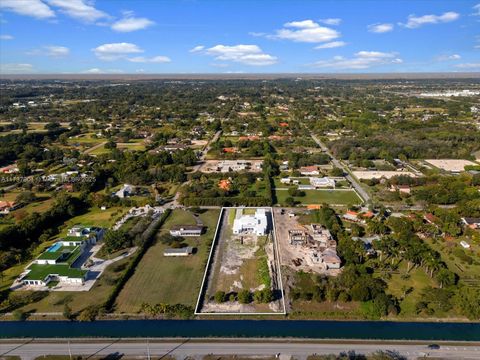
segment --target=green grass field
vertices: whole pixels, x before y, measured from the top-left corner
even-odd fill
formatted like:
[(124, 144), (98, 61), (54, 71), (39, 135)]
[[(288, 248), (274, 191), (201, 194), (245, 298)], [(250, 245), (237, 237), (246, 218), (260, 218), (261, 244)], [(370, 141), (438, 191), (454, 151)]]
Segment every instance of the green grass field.
[[(407, 274), (407, 264), (403, 260), (398, 269), (398, 273), (392, 274), (391, 278), (388, 281), (388, 292), (400, 299), (400, 310), (399, 317), (412, 318), (418, 316), (415, 311), (415, 305), (421, 298), (422, 289), (428, 286), (436, 286), (435, 282), (427, 275), (423, 269), (419, 268), (412, 269), (408, 274), (408, 278), (402, 278), (402, 275)], [(405, 290), (411, 287), (413, 289), (403, 297)]]
[(113, 207), (102, 210), (96, 207), (91, 207), (86, 213), (72, 218), (65, 223), (65, 230), (77, 224), (89, 225), (108, 228), (112, 226), (119, 218), (129, 210), (129, 208), (121, 207)]
[[(188, 257), (164, 257), (163, 253), (167, 246), (159, 242), (155, 243), (147, 252), (142, 259), (134, 274), (127, 283), (117, 299), (116, 311), (120, 313), (133, 313), (139, 311), (141, 305), (144, 301), (151, 304), (164, 303), (174, 304), (179, 303), (194, 306), (196, 302), (204, 272), (209, 251), (209, 246), (212, 242), (219, 215), (219, 210), (210, 210), (198, 216), (207, 228), (206, 233), (199, 238), (185, 238), (186, 243), (197, 248), (197, 252), (193, 255)], [(166, 234), (173, 225), (195, 225), (195, 219), (190, 213), (179, 209), (175, 209), (162, 227), (159, 234)]]
[[(354, 191), (346, 190), (305, 190), (305, 197), (294, 197), (295, 200), (304, 205), (313, 204), (320, 204), (325, 203), (330, 204), (351, 205), (360, 204), (361, 200)], [(275, 193), (276, 193), (277, 201), (280, 205), (285, 205), (285, 200), (290, 196), (287, 190), (276, 190)]]

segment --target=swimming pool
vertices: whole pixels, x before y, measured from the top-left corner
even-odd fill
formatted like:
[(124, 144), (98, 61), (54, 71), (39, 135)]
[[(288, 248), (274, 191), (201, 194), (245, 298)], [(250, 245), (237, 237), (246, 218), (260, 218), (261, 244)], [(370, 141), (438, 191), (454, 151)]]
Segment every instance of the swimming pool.
[(59, 242), (56, 243), (50, 247), (48, 248), (47, 252), (55, 252), (63, 245)]

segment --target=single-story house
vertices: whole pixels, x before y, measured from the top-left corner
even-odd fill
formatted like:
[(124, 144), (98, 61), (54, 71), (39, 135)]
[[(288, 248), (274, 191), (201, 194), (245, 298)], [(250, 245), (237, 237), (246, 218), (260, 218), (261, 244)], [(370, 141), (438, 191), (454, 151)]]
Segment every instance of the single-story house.
[(321, 177), (323, 178), (316, 177), (312, 177), (308, 180), (310, 180), (310, 184), (316, 188), (335, 188), (335, 181), (332, 179), (328, 177)]
[(358, 222), (360, 220), (359, 217), (359, 213), (354, 211), (348, 210), (343, 216), (344, 219), (348, 221), (354, 222)]
[(318, 167), (319, 166), (304, 166), (306, 167), (301, 167), (299, 170), (302, 175), (307, 176), (312, 176), (319, 175), (320, 173)]
[(201, 235), (203, 231), (204, 227), (199, 225), (175, 225), (177, 226), (173, 226), (170, 230), (170, 234), (173, 236), (191, 237), (196, 236), (201, 236)]
[(131, 195), (133, 193), (133, 189), (132, 185), (126, 184), (124, 184), (123, 187), (114, 194), (115, 195), (120, 198), (124, 198)]
[(464, 217), (465, 218), (461, 218), (462, 222), (467, 226), (472, 229), (480, 229), (480, 218)]
[(165, 250), (163, 255), (167, 257), (177, 257), (188, 256), (192, 254), (193, 252), (193, 247), (185, 247), (181, 248), (169, 248)]

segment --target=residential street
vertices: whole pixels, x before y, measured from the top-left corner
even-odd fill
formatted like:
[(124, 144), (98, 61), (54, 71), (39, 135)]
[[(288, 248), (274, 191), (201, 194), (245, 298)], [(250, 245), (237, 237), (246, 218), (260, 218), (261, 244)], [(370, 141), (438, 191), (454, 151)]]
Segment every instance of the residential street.
[(325, 153), (330, 156), (335, 167), (341, 168), (346, 175), (347, 179), (352, 185), (361, 197), (364, 202), (368, 202), (371, 198), (369, 194), (365, 191), (357, 180), (351, 175), (346, 167), (337, 159), (333, 155), (329, 150), (327, 146), (322, 142), (320, 140), (317, 136), (312, 133), (311, 135), (312, 139), (316, 142)]

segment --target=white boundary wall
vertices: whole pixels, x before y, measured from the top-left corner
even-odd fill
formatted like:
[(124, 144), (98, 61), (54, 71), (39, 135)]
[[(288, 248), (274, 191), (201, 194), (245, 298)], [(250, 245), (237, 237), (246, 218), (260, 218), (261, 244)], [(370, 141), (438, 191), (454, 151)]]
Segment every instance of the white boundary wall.
[[(195, 308), (195, 315), (272, 315), (286, 315), (285, 295), (279, 259), (279, 253), (275, 230), (275, 219), (273, 209), (270, 207), (261, 207), (222, 207), (217, 224), (207, 263)], [(212, 259), (215, 248), (217, 245), (218, 239), (217, 239), (225, 209), (239, 209), (237, 208), (246, 209), (255, 209), (262, 208), (270, 211), (272, 219), (272, 229), (274, 253), (278, 274), (280, 289), (282, 296), (283, 312), (269, 312), (265, 313), (253, 312), (244, 313), (240, 312), (222, 312), (214, 313), (200, 312), (200, 307), (202, 296), (206, 290), (205, 286), (208, 278), (209, 270), (212, 265)]]

